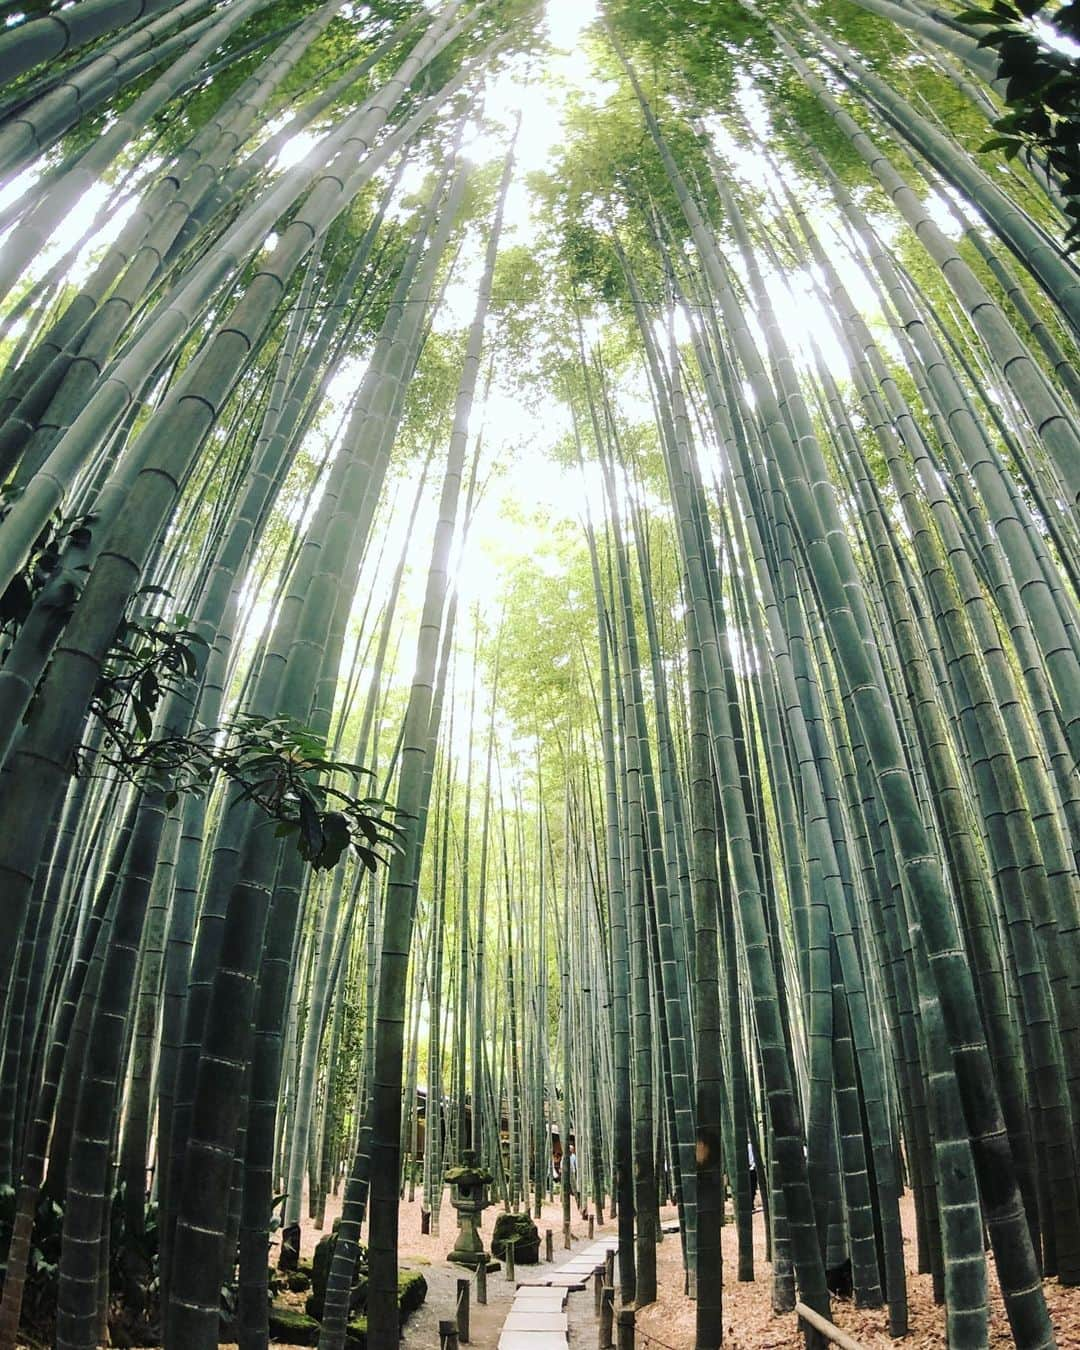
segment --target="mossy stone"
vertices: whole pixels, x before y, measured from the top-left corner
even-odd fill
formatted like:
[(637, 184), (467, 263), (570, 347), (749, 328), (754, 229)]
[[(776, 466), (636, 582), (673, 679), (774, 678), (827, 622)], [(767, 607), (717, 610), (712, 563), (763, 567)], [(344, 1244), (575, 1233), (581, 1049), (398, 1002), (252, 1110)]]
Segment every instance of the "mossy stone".
[(399, 1272), (398, 1283), (398, 1303), (400, 1316), (402, 1321), (419, 1308), (425, 1301), (428, 1287), (425, 1277), (418, 1271), (405, 1271)]
[[(351, 1287), (349, 1301), (349, 1311), (350, 1315), (363, 1311), (366, 1307), (366, 1301), (368, 1284), (367, 1275), (361, 1275)], [(325, 1303), (325, 1290), (321, 1298), (314, 1290), (305, 1301), (305, 1308), (309, 1315), (321, 1320), (323, 1315)]]
[(320, 1332), (320, 1325), (317, 1320), (296, 1309), (279, 1305), (272, 1305), (269, 1312), (269, 1330), (271, 1339), (294, 1345), (317, 1346)]
[[(338, 1221), (335, 1220), (332, 1231), (322, 1237), (316, 1246), (311, 1265), (311, 1293), (306, 1303), (307, 1311), (312, 1317), (322, 1318), (327, 1285), (337, 1239)], [(367, 1274), (367, 1249), (360, 1243), (356, 1279), (350, 1292), (349, 1309), (353, 1313), (366, 1307)]]
[(312, 1297), (318, 1310), (312, 1315), (321, 1316), (322, 1309), (336, 1238), (337, 1226), (335, 1222), (333, 1230), (321, 1238), (315, 1248), (312, 1261)]
[[(313, 1263), (311, 1292), (305, 1303), (307, 1320), (318, 1322), (323, 1316), (326, 1287), (337, 1233), (330, 1233), (317, 1246)], [(349, 1308), (350, 1316), (348, 1345), (362, 1350), (366, 1342), (366, 1319), (361, 1315), (366, 1308), (368, 1281), (366, 1270), (366, 1249), (361, 1248), (360, 1273), (350, 1292)], [(404, 1270), (398, 1274), (398, 1303), (402, 1321), (423, 1304), (427, 1293), (427, 1283), (420, 1271)]]
[(528, 1214), (513, 1214), (503, 1213), (496, 1218), (491, 1245), (492, 1254), (498, 1258), (505, 1258), (507, 1242), (514, 1239), (514, 1254), (515, 1264), (536, 1264), (539, 1260), (540, 1238), (539, 1232), (535, 1224)]

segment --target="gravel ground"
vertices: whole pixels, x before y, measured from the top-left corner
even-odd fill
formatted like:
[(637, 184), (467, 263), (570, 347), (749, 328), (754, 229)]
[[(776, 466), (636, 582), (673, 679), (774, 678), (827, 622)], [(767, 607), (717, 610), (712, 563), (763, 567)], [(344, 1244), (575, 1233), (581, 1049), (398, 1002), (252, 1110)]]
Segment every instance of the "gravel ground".
[[(422, 1270), (429, 1287), (425, 1304), (407, 1321), (402, 1338), (403, 1350), (437, 1350), (439, 1320), (455, 1316), (458, 1280), (466, 1272), (445, 1260), (456, 1235), (455, 1213), (446, 1197), (439, 1234), (420, 1234), (420, 1198), (400, 1205), (400, 1257), (402, 1268)], [(735, 1227), (729, 1223), (723, 1232), (724, 1288), (724, 1333), (726, 1350), (798, 1350), (804, 1344), (794, 1314), (776, 1317), (771, 1310), (770, 1269), (764, 1258), (764, 1228), (760, 1210), (754, 1217), (756, 1281), (742, 1285), (733, 1279), (737, 1256)], [(684, 1294), (679, 1236), (668, 1233), (658, 1250), (658, 1301), (637, 1313), (637, 1350), (693, 1350), (696, 1305)], [(909, 1275), (910, 1334), (904, 1341), (905, 1350), (947, 1350), (943, 1310), (934, 1304), (929, 1276), (917, 1274), (913, 1204), (906, 1196), (901, 1207)], [(501, 1269), (488, 1275), (488, 1302), (485, 1308), (475, 1304), (475, 1282), (471, 1291), (471, 1346), (476, 1350), (494, 1350), (515, 1290)], [(894, 1350), (884, 1310), (856, 1309), (851, 1302), (833, 1300), (833, 1320), (867, 1350)], [(1046, 1294), (1060, 1347), (1080, 1347), (1080, 1288), (1064, 1288), (1053, 1281), (1045, 1282)], [(592, 1290), (568, 1295), (569, 1350), (592, 1350), (596, 1345), (597, 1330)], [(1013, 1344), (991, 1263), (991, 1303), (990, 1350), (1004, 1350)], [(555, 1233), (555, 1267), (570, 1257), (561, 1240), (561, 1203), (546, 1205), (537, 1226)], [(587, 1244), (587, 1224), (574, 1209), (572, 1251)], [(321, 1233), (306, 1223), (302, 1235), (302, 1255), (309, 1258)], [(481, 1229), (488, 1244), (499, 1208), (492, 1205), (484, 1214)], [(340, 1202), (331, 1197), (327, 1205), (326, 1231), (340, 1210)], [(597, 1235), (614, 1232), (611, 1222), (596, 1228)], [(673, 1211), (664, 1211), (664, 1220), (674, 1218)], [(300, 1350), (283, 1344), (279, 1350)]]

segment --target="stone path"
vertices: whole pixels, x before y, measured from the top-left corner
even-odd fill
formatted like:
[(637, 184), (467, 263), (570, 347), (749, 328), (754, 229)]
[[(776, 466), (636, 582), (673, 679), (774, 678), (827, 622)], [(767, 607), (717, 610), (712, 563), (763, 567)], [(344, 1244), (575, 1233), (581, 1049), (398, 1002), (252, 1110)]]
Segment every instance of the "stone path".
[(596, 1270), (603, 1268), (608, 1251), (617, 1251), (618, 1239), (613, 1235), (598, 1239), (576, 1253), (562, 1265), (548, 1267), (538, 1266), (519, 1280), (512, 1305), (498, 1342), (498, 1350), (567, 1350), (568, 1326), (566, 1307), (568, 1294), (585, 1290)]

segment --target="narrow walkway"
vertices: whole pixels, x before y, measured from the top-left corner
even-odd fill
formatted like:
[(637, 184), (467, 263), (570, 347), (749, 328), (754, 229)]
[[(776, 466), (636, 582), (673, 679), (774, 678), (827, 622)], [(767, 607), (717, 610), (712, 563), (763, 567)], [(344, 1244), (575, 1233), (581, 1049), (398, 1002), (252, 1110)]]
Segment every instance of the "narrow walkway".
[(519, 1280), (515, 1296), (498, 1342), (498, 1350), (566, 1350), (568, 1336), (567, 1299), (569, 1294), (585, 1290), (597, 1269), (603, 1269), (608, 1251), (614, 1251), (617, 1257), (618, 1237), (612, 1234), (596, 1240), (574, 1254), (561, 1265), (531, 1270)]

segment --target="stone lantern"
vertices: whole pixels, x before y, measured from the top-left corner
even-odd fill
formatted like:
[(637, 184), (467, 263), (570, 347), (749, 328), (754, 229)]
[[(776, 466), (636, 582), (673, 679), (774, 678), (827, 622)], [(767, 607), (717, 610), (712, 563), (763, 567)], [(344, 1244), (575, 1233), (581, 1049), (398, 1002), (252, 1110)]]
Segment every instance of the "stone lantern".
[(486, 1188), (494, 1178), (488, 1169), (477, 1165), (475, 1152), (469, 1149), (462, 1152), (462, 1164), (448, 1169), (444, 1177), (453, 1187), (451, 1203), (458, 1213), (458, 1235), (454, 1249), (448, 1255), (448, 1260), (474, 1268), (484, 1264), (489, 1269), (498, 1268), (497, 1264), (491, 1265), (479, 1231), (481, 1214), (490, 1202), (486, 1194)]

